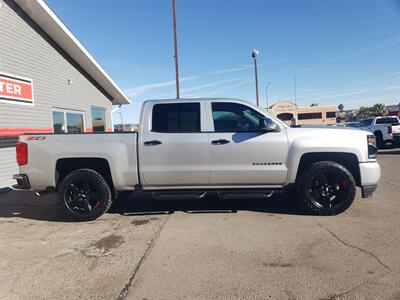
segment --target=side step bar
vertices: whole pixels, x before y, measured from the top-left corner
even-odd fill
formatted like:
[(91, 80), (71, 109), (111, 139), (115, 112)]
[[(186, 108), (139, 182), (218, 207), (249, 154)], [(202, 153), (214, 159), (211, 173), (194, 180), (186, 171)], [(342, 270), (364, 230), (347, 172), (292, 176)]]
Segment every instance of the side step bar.
[(243, 199), (247, 198), (258, 199), (266, 199), (270, 197), (274, 194), (274, 190), (259, 190), (245, 191), (241, 190), (243, 191), (221, 191), (217, 192), (217, 195), (222, 199)]
[(222, 190), (218, 191), (212, 190), (191, 190), (177, 191), (179, 190), (171, 191), (172, 190), (164, 191), (155, 191), (151, 192), (154, 199), (167, 200), (173, 199), (178, 200), (182, 199), (189, 200), (197, 200), (201, 199), (210, 194), (216, 195), (220, 198), (225, 200), (228, 199), (244, 199), (248, 198), (255, 199), (266, 199), (272, 196), (275, 191), (271, 189), (236, 189), (231, 189), (229, 190)]
[(207, 195), (207, 191), (158, 191), (156, 192), (152, 192), (152, 195), (154, 199), (167, 200), (173, 199), (178, 200), (182, 199), (191, 200), (198, 200), (203, 198)]

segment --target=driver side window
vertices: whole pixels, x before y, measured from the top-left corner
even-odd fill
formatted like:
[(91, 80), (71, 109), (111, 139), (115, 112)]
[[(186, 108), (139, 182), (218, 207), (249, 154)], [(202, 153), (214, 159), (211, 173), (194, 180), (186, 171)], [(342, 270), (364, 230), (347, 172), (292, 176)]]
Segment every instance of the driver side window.
[(237, 103), (220, 102), (212, 103), (212, 113), (214, 125), (214, 132), (253, 132), (260, 131), (260, 125), (265, 117), (256, 111), (247, 106)]

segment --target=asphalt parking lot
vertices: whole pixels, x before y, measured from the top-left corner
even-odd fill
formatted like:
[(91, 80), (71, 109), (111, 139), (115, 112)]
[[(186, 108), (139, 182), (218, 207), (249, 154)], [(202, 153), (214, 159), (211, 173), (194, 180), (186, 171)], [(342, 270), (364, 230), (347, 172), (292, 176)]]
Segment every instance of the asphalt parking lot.
[(253, 299), (400, 299), (400, 149), (387, 149), (378, 154), (382, 170), (382, 179), (373, 199), (361, 199), (359, 189), (354, 205), (340, 216), (322, 217), (308, 215), (287, 195), (276, 196), (267, 201), (254, 200), (224, 201), (211, 198), (199, 201), (157, 201), (149, 199), (129, 199), (116, 203), (111, 211), (96, 221), (85, 223), (71, 223), (63, 220), (54, 195), (37, 196), (23, 192), (0, 193), (0, 299), (194, 299), (226, 299), (230, 298)]

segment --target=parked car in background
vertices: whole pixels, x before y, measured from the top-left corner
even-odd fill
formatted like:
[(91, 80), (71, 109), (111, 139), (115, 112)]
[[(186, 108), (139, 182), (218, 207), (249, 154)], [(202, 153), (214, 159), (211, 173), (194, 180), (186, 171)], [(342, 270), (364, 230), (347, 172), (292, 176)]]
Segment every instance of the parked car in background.
[(138, 133), (82, 134), (28, 134), (20, 136), (17, 145), (17, 159), (21, 172), (13, 177), (18, 181), (14, 187), (19, 189), (54, 190), (58, 192), (59, 201), (65, 213), (74, 220), (93, 220), (108, 210), (114, 197), (121, 191), (131, 191), (137, 193), (147, 193), (160, 199), (202, 199), (207, 193), (213, 193), (225, 199), (244, 199), (252, 197), (268, 198), (274, 191), (294, 189), (301, 204), (311, 212), (323, 215), (337, 214), (347, 209), (353, 202), (357, 186), (361, 187), (362, 197), (370, 197), (376, 188), (380, 177), (380, 167), (376, 159), (375, 139), (372, 134), (357, 130), (345, 130), (333, 127), (317, 128), (290, 127), (260, 108), (242, 100), (232, 99), (174, 99), (143, 102)]
[(346, 124), (345, 122), (345, 127), (358, 128), (359, 128), (359, 122), (347, 122)]
[(400, 143), (400, 121), (398, 117), (394, 116), (378, 116), (376, 117), (367, 118), (359, 122), (359, 129), (369, 131), (375, 135), (376, 141), (378, 148), (383, 148), (387, 143), (398, 144)]

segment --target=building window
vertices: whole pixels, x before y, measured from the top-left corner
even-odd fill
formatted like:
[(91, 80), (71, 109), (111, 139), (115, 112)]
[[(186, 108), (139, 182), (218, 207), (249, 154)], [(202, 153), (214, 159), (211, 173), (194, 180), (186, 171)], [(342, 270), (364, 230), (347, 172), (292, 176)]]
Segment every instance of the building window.
[(336, 112), (326, 112), (326, 118), (336, 118)]
[(321, 119), (322, 117), (322, 113), (320, 112), (317, 113), (299, 113), (298, 116), (298, 120), (317, 119)]
[(106, 130), (106, 126), (105, 109), (101, 108), (93, 107), (91, 109), (92, 120), (92, 124), (93, 132), (105, 132)]
[(183, 103), (179, 104), (173, 103), (175, 104), (158, 104), (154, 105), (152, 115), (152, 131), (159, 132), (200, 132), (200, 103)]
[(66, 133), (66, 131), (64, 113), (59, 111), (54, 111), (52, 112), (53, 116), (53, 127), (54, 133), (58, 133), (56, 134), (62, 133)]
[(59, 109), (55, 109), (52, 111), (53, 121), (53, 127), (54, 133), (82, 133), (85, 131), (84, 126), (84, 113), (82, 112), (72, 111)]
[(277, 116), (280, 120), (285, 121), (291, 121), (293, 117), (294, 117), (292, 113), (280, 113), (282, 114), (278, 114)]

